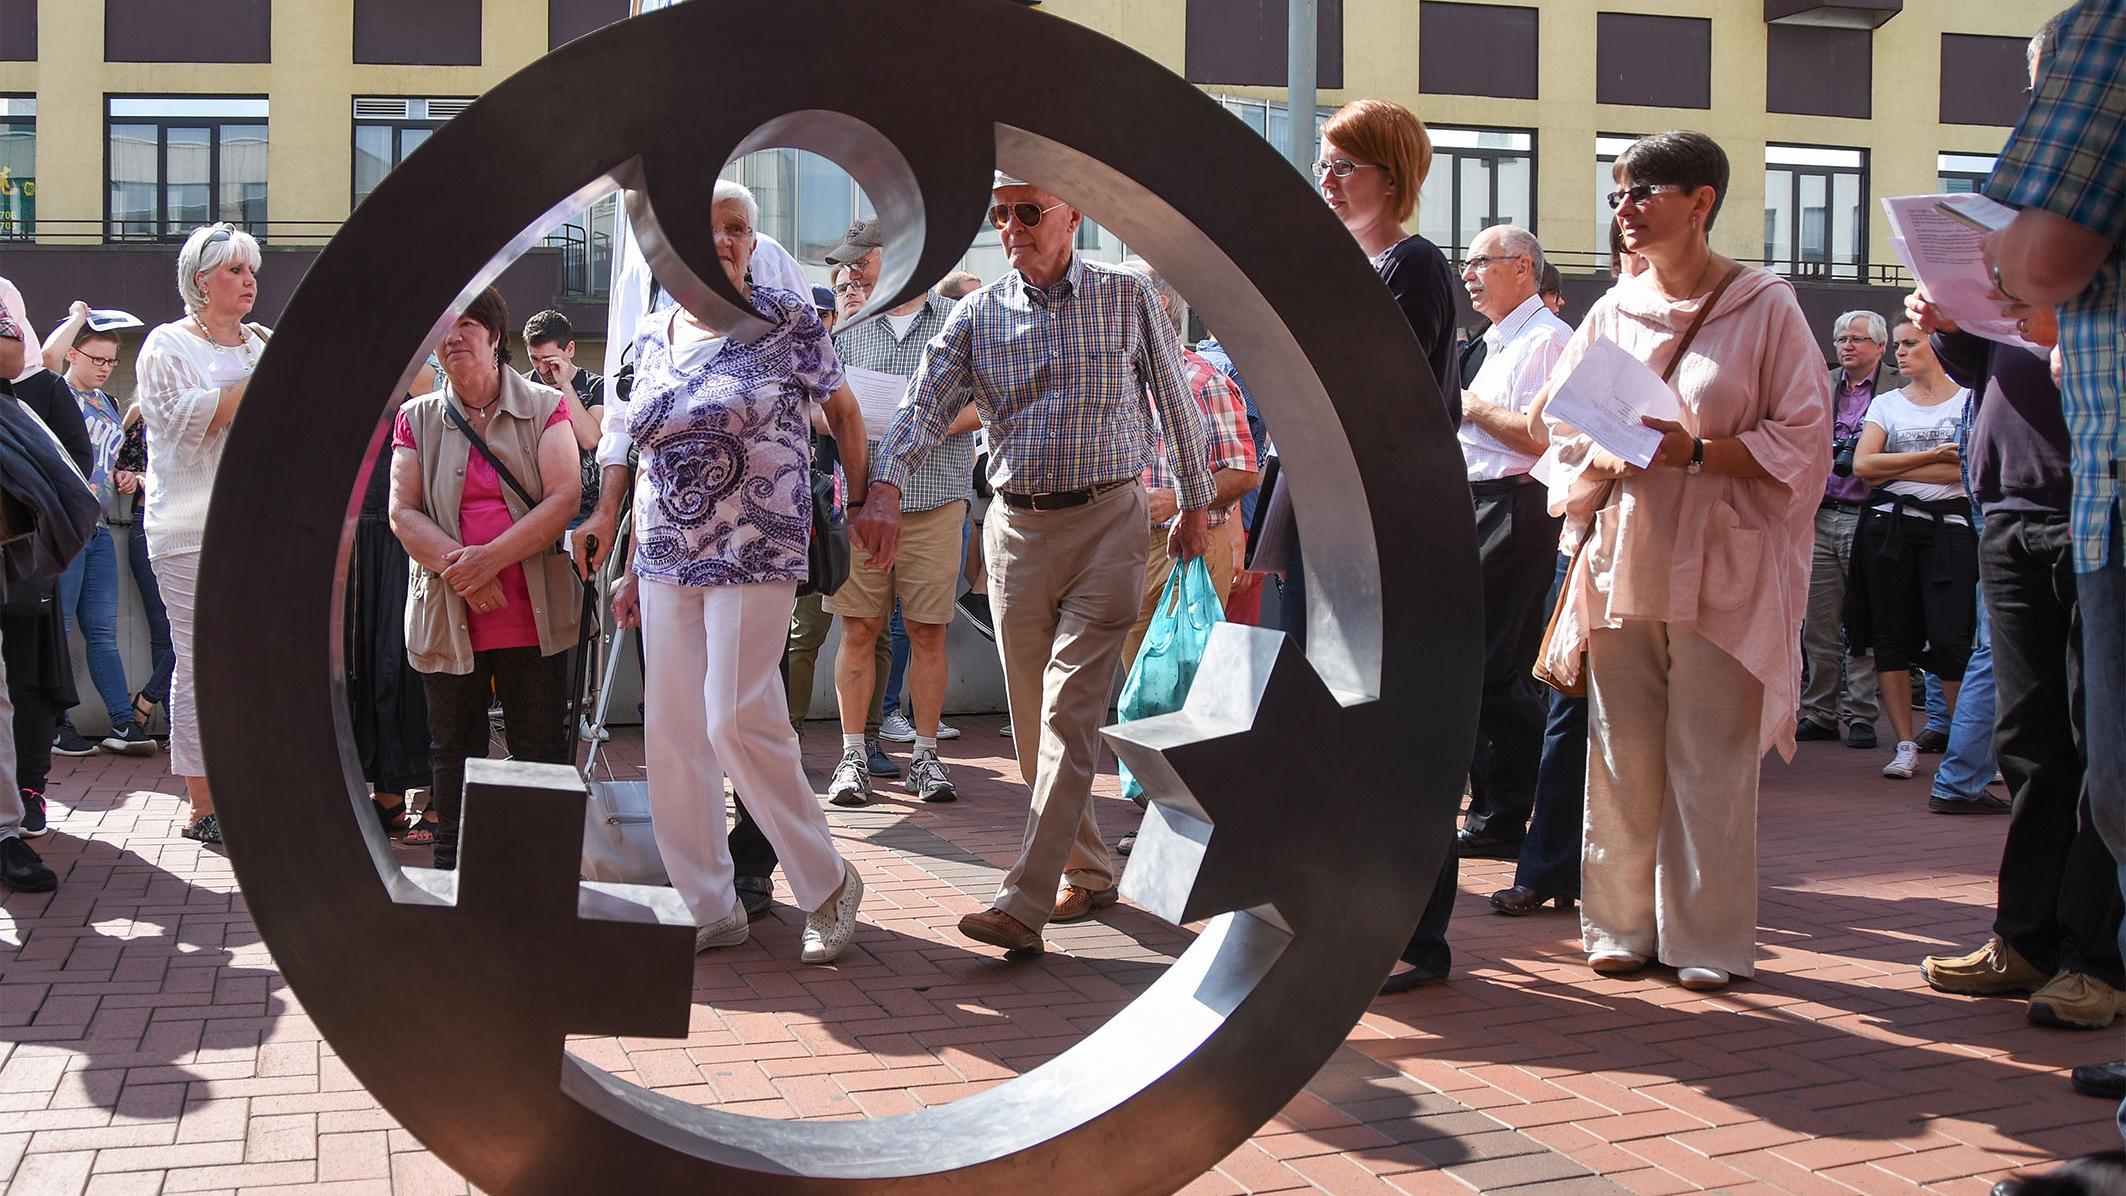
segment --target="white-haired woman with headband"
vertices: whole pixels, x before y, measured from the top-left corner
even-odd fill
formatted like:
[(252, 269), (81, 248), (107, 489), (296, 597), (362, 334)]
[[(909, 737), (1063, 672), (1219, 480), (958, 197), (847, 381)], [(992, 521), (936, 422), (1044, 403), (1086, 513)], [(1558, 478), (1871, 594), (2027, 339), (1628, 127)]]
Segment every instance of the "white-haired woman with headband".
[(179, 254), (176, 283), (186, 314), (149, 332), (136, 364), (137, 398), (151, 448), (146, 476), (147, 508), (145, 533), (169, 619), (176, 660), (169, 700), (170, 769), (187, 784), (192, 813), (183, 835), (202, 842), (220, 842), (221, 836), (199, 746), (195, 696), (194, 619), (199, 560), (210, 495), (228, 434), (271, 332), (245, 320), (256, 300), (260, 250), (254, 238), (226, 223), (195, 229)]
[(657, 843), (670, 879), (698, 923), (697, 951), (740, 944), (749, 937), (749, 919), (735, 891), (724, 795), (727, 775), (773, 847), (799, 906), (809, 912), (801, 937), (801, 960), (819, 965), (837, 958), (854, 936), (864, 886), (840, 854), (803, 767), (778, 668), (799, 582), (806, 578), (811, 515), (809, 413), (816, 403), (840, 446), (847, 478), (866, 477), (862, 417), (811, 297), (753, 280), (758, 204), (749, 190), (726, 179), (716, 184), (710, 213), (718, 264), (768, 331), (743, 338), (675, 306), (649, 316), (635, 333), (635, 379), (627, 398), (608, 402), (598, 458), (604, 470), (598, 507), (578, 532), (593, 568), (611, 544), (620, 497), (629, 486), (628, 448), (639, 448), (642, 480), (635, 507), (636, 548), (613, 602), (620, 626), (641, 626), (646, 657), (644, 741)]

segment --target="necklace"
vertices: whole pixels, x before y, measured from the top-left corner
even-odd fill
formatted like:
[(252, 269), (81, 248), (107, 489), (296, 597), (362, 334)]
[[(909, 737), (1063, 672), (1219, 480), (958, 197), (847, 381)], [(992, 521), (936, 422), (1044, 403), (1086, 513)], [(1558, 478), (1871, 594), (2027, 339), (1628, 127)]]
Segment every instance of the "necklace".
[(245, 368), (247, 372), (255, 368), (255, 354), (251, 347), (248, 331), (239, 322), (238, 329), (238, 342), (234, 345), (224, 345), (216, 340), (197, 312), (190, 313), (195, 326), (205, 340), (219, 349), (240, 348), (245, 356)]
[(462, 393), (453, 388), (452, 392), (464, 409), (471, 414), (486, 417), (499, 401), (502, 396), (499, 386), (496, 394), (484, 404), (475, 404), (466, 399)]

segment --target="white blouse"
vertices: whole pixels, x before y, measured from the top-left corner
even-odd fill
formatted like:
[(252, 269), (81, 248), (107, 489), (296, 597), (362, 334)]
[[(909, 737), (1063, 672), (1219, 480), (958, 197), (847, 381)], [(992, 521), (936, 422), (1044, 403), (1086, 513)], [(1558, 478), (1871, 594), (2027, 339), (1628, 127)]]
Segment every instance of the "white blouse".
[(147, 434), (146, 531), (152, 559), (200, 551), (210, 496), (230, 425), (209, 429), (223, 388), (251, 377), (267, 340), (247, 324), (241, 346), (218, 346), (203, 338), (188, 318), (156, 327), (144, 341), (136, 366), (137, 396)]

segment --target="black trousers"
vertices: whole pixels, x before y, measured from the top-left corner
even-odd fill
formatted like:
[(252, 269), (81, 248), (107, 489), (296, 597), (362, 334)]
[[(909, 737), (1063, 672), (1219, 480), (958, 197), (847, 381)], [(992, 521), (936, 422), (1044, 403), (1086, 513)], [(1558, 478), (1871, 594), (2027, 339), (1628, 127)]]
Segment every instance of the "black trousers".
[[(1579, 895), (1588, 752), (1588, 700), (1550, 692), (1532, 816), (1519, 858), (1514, 883), (1547, 895), (1577, 899)], [(1559, 553), (1549, 600), (1554, 605), (1562, 589), (1572, 558)]]
[(2064, 515), (2036, 514), (1989, 509), (1979, 549), (1981, 580), (1992, 631), (1996, 693), (1996, 753), (2013, 801), (2000, 870), (1995, 932), (2041, 970), (2088, 973), (2116, 987), (2125, 987), (2117, 939), (2122, 907), (2115, 863), (2088, 816), (2084, 778), (2082, 640), (2068, 518)]
[(566, 725), (567, 653), (543, 656), (536, 647), (475, 651), (472, 670), (466, 675), (423, 674), (431, 735), (432, 801), (439, 814), (435, 846), (435, 867), (455, 869), (463, 798), (465, 761), (488, 756), (490, 737), (488, 714), (490, 693), (501, 701), (507, 747), (512, 760), (546, 763), (571, 763), (575, 729)]
[(1470, 771), (1471, 801), (1465, 827), (1472, 833), (1488, 831), (1509, 841), (1520, 841), (1533, 811), (1544, 730), (1547, 691), (1531, 674), (1547, 619), (1562, 521), (1547, 514), (1547, 489), (1525, 477), (1472, 486), (1484, 595), (1485, 663), (1476, 748)]

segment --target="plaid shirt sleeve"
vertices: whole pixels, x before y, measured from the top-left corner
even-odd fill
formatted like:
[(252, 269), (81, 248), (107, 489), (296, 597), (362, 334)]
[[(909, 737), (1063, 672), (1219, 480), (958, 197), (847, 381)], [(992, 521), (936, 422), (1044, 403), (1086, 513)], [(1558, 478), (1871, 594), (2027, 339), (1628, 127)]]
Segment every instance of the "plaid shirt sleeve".
[(1985, 187), (1989, 197), (2014, 206), (2039, 208), (2118, 241), (2126, 238), (2126, 96), (2126, 0), (2083, 0), (2061, 25), (2057, 49), (2039, 81), (2037, 89)]
[(4, 307), (0, 307), (0, 338), (11, 339), (19, 341), (23, 339), (9, 314)]
[(1202, 359), (1186, 355), (1190, 389), (1207, 420), (1207, 460), (1211, 470), (1230, 469), (1253, 471), (1256, 467), (1255, 445), (1247, 424), (1245, 405), (1238, 390), (1226, 376)]
[(871, 465), (872, 481), (889, 483), (906, 494), (909, 475), (932, 449), (944, 439), (955, 417), (973, 397), (971, 334), (973, 304), (957, 305), (936, 337), (926, 345), (915, 373), (910, 398), (903, 403), (880, 438)]

